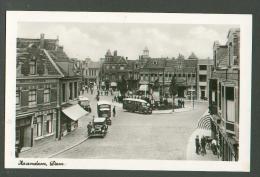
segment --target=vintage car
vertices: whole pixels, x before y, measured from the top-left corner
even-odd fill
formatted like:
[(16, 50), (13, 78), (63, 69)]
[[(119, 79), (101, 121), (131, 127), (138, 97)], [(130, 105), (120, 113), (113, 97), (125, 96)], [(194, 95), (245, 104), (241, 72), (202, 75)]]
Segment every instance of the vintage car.
[(86, 111), (91, 112), (90, 102), (88, 98), (84, 96), (79, 96), (79, 101), (78, 102), (81, 107), (86, 110)]
[(151, 105), (144, 100), (140, 99), (126, 98), (123, 101), (123, 109), (125, 109), (127, 111), (132, 112), (136, 112), (146, 114), (152, 114), (152, 110)]
[(88, 136), (91, 137), (105, 137), (106, 133), (107, 133), (108, 127), (106, 123), (106, 118), (102, 118), (98, 117), (99, 118), (94, 118), (93, 123), (92, 121), (92, 126), (87, 128), (91, 129), (89, 130), (88, 131)]
[(98, 117), (102, 117), (107, 119), (106, 120), (107, 125), (111, 125), (112, 124), (111, 117), (111, 103), (108, 101), (101, 100), (103, 101), (98, 101), (97, 106), (97, 111)]

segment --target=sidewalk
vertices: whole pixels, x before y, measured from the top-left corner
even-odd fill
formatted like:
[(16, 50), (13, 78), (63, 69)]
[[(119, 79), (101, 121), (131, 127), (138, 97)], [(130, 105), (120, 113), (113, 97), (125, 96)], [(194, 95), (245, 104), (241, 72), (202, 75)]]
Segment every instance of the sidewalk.
[[(186, 154), (186, 160), (192, 160), (209, 161), (219, 161), (218, 157), (215, 154), (214, 156), (211, 150), (206, 150), (207, 152), (207, 154), (203, 156), (201, 155), (196, 154), (195, 139), (197, 134), (198, 135), (200, 139), (203, 135), (206, 136), (211, 136), (211, 130), (207, 129), (205, 129), (197, 128), (192, 134), (189, 139), (188, 142)], [(206, 111), (201, 118), (202, 120), (207, 113)], [(198, 123), (200, 121), (199, 119)]]
[(49, 158), (57, 154), (73, 147), (85, 141), (88, 137), (87, 138), (87, 133), (86, 126), (84, 126), (84, 124), (90, 118), (86, 116), (85, 116), (78, 120), (84, 122), (83, 125), (80, 126), (69, 134), (61, 138), (61, 140), (53, 140), (55, 139), (42, 143), (40, 143), (32, 147), (30, 150), (22, 152), (19, 155), (19, 157), (28, 158)]

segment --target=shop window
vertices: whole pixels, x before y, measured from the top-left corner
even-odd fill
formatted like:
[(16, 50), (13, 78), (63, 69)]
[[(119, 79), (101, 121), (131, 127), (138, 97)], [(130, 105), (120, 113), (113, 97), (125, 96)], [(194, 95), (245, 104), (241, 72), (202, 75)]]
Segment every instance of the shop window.
[(49, 103), (50, 101), (50, 89), (45, 89), (44, 92), (44, 103)]
[(37, 137), (42, 136), (42, 128), (43, 116), (38, 116), (37, 119), (36, 127), (37, 133)]
[(29, 64), (30, 75), (35, 75), (36, 73), (36, 61), (30, 61)]
[(53, 132), (53, 115), (52, 114), (48, 114), (47, 117), (46, 128), (46, 132), (49, 134)]
[(29, 106), (32, 106), (36, 105), (36, 90), (30, 90), (29, 92), (29, 96), (28, 103), (29, 101)]

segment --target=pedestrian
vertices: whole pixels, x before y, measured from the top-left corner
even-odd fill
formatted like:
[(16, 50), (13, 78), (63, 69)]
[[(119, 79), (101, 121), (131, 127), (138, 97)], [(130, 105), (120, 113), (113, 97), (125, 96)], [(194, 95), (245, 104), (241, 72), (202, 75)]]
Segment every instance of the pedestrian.
[(214, 140), (213, 138), (211, 148), (214, 155), (217, 155), (217, 146), (215, 138)]
[(84, 85), (82, 89), (83, 95), (85, 91), (85, 89)]
[(113, 117), (115, 117), (116, 113), (115, 106), (113, 108)]
[(91, 133), (92, 127), (92, 123), (90, 121), (89, 124), (87, 126), (88, 131), (88, 135), (92, 134)]
[(206, 145), (206, 140), (204, 136), (202, 136), (201, 141), (202, 155), (205, 155), (206, 153), (206, 147), (205, 149)]
[(199, 136), (197, 135), (195, 139), (196, 153), (197, 154), (199, 154), (199, 148), (200, 144), (199, 140)]
[(185, 101), (183, 99), (183, 104), (182, 102), (183, 105), (183, 109), (185, 106)]

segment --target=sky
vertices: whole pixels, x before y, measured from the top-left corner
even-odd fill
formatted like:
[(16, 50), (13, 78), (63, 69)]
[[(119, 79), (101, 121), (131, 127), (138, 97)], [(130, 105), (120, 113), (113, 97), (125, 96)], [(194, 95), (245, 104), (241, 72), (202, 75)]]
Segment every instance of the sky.
[(199, 59), (212, 58), (213, 54), (213, 42), (217, 40), (222, 44), (225, 44), (229, 28), (239, 27), (240, 26), (222, 25), (195, 25), (189, 24), (185, 25), (181, 24), (146, 24), (124, 23), (67, 23), (33, 22), (20, 22), (18, 25), (17, 37), (24, 38), (40, 38), (40, 34), (44, 33), (46, 39), (54, 39), (59, 38), (59, 44), (63, 46), (65, 51), (69, 57), (81, 59), (90, 58), (95, 61), (97, 61), (101, 58), (103, 58), (107, 50), (110, 49), (112, 53), (116, 49), (118, 55), (126, 57), (131, 60), (137, 59), (142, 54), (142, 50), (147, 46), (151, 57), (170, 57), (168, 58), (176, 57), (181, 53), (186, 59), (193, 51)]

